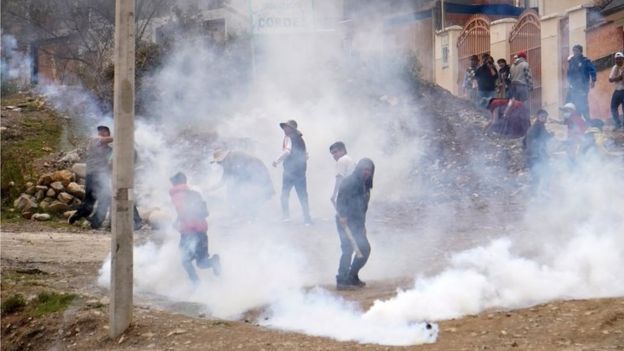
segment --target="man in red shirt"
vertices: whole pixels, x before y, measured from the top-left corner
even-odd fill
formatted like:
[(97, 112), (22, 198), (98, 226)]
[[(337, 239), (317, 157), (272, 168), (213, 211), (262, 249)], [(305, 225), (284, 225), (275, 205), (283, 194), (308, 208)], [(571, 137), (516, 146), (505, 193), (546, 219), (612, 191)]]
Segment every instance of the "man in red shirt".
[(212, 268), (215, 275), (219, 275), (221, 270), (219, 256), (215, 255), (209, 257), (208, 250), (207, 223), (206, 218), (208, 214), (205, 203), (200, 193), (191, 189), (187, 184), (187, 179), (184, 173), (178, 172), (170, 179), (172, 186), (170, 190), (170, 194), (172, 201), (177, 213), (177, 218), (175, 223), (175, 227), (180, 233), (180, 240), (179, 247), (181, 251), (183, 266), (192, 282), (196, 285), (199, 280), (192, 261), (195, 261), (198, 268)]

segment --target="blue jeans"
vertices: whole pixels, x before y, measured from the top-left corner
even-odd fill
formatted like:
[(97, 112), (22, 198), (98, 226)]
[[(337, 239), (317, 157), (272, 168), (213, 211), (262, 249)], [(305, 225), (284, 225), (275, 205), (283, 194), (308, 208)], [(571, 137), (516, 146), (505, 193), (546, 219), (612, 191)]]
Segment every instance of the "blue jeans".
[(495, 90), (489, 91), (479, 90), (479, 102), (478, 106), (486, 109), (491, 98), (493, 98), (497, 95)]
[(371, 247), (366, 235), (365, 223), (363, 221), (353, 220), (348, 220), (348, 226), (352, 233), (356, 243), (363, 256), (361, 257), (354, 256), (355, 251), (344, 229), (339, 220), (339, 216), (336, 216), (336, 225), (340, 240), (342, 254), (340, 258), (337, 279), (338, 282), (348, 282), (355, 278), (359, 279), (358, 275), (360, 271), (366, 263), (371, 253)]
[(211, 267), (211, 263), (208, 252), (208, 240), (206, 232), (192, 232), (190, 233), (181, 233), (179, 248), (181, 252), (181, 260), (184, 268), (192, 282), (195, 283), (199, 281), (196, 271), (193, 264), (194, 260), (198, 267), (203, 269)]

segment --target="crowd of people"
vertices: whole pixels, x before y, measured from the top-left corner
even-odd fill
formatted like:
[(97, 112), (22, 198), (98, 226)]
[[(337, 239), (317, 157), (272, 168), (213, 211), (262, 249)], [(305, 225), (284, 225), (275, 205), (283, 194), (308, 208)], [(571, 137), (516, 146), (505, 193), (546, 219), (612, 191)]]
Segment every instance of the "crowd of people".
[[(527, 102), (534, 84), (526, 53), (518, 52), (510, 66), (504, 58), (496, 61), (488, 54), (472, 57), (463, 82), (466, 93), (476, 106), (490, 109), (492, 116), (486, 130), (513, 138), (522, 138), (527, 165), (534, 183), (538, 183), (548, 164), (548, 145), (553, 136), (546, 126), (549, 119), (547, 110), (538, 110), (532, 125)], [(375, 169), (374, 162), (365, 157), (356, 163), (349, 157), (345, 143), (338, 141), (329, 146), (329, 151), (336, 162), (335, 183), (330, 200), (336, 211), (336, 225), (342, 253), (336, 278), (336, 288), (341, 289), (356, 289), (366, 286), (358, 274), (368, 260), (371, 250), (367, 237), (366, 218)], [(604, 122), (589, 115), (588, 92), (596, 84), (596, 71), (591, 61), (584, 56), (582, 46), (576, 45), (568, 61), (566, 104), (560, 108), (563, 118), (551, 120), (567, 126), (567, 139), (563, 144), (571, 161), (579, 155), (594, 152), (606, 152), (602, 131)], [(207, 218), (209, 213), (202, 195), (188, 186), (186, 174), (179, 172), (170, 178), (171, 185), (170, 196), (177, 215), (174, 226), (180, 234), (180, 248), (183, 266), (192, 282), (200, 281), (194, 267), (212, 268), (216, 275), (221, 271), (219, 256), (208, 254)], [(262, 160), (245, 152), (233, 150), (216, 150), (212, 162), (224, 168), (222, 178), (210, 191), (226, 186), (227, 198), (240, 215), (253, 219), (261, 207), (275, 195), (270, 173)], [(99, 228), (106, 217), (111, 201), (111, 163), (113, 138), (107, 126), (97, 126), (97, 135), (89, 145), (87, 155), (86, 194), (85, 201), (69, 219), (71, 224), (82, 218), (88, 218), (93, 228)], [(283, 221), (290, 221), (289, 199), (291, 190), (295, 189), (302, 210), (304, 226), (313, 224), (309, 206), (306, 171), (308, 155), (305, 141), (296, 121), (291, 120), (279, 124), (284, 134), (281, 153), (272, 163), (273, 167), (283, 166), (280, 202)], [(619, 114), (618, 107), (624, 108), (624, 54), (619, 52), (614, 55), (615, 64), (610, 71), (609, 81), (615, 85), (611, 101), (612, 118), (616, 130), (622, 130), (624, 121)], [(134, 207), (135, 229), (139, 227), (142, 220)]]
[[(486, 127), (486, 131), (512, 138), (523, 138), (526, 165), (532, 177), (534, 184), (538, 183), (548, 164), (548, 146), (554, 135), (545, 127), (549, 119), (547, 110), (539, 109), (532, 124), (528, 103), (533, 86), (533, 79), (526, 52), (517, 52), (510, 67), (504, 58), (497, 61), (498, 69), (494, 66), (494, 59), (487, 53), (482, 55), (481, 61), (477, 55), (472, 56), (464, 77), (463, 86), (466, 95), (475, 106), (489, 109), (491, 118)], [(590, 89), (594, 88), (597, 80), (596, 70), (591, 60), (583, 55), (583, 46), (575, 45), (572, 50), (572, 55), (567, 59), (565, 105), (560, 107), (562, 119), (550, 119), (551, 122), (565, 125), (567, 129), (567, 139), (561, 144), (571, 162), (581, 155), (596, 153), (603, 155), (613, 155), (606, 146), (603, 132), (605, 121), (591, 118), (588, 97)], [(614, 87), (610, 105), (614, 131), (624, 131), (624, 121), (619, 112), (621, 106), (624, 112), (624, 53), (618, 52), (613, 55), (614, 63), (608, 78)]]
[[(366, 217), (374, 173), (374, 163), (366, 157), (356, 164), (347, 154), (347, 148), (343, 142), (338, 141), (329, 146), (329, 151), (336, 162), (335, 185), (329, 200), (336, 212), (336, 224), (342, 252), (336, 282), (337, 289), (345, 290), (362, 288), (366, 285), (359, 277), (359, 272), (367, 261), (371, 251), (366, 232)], [(208, 221), (209, 212), (202, 194), (189, 186), (185, 172), (178, 172), (170, 178), (171, 187), (169, 194), (177, 215), (174, 226), (180, 235), (179, 247), (183, 267), (191, 281), (196, 284), (200, 281), (195, 267), (203, 269), (211, 268), (216, 276), (222, 272), (219, 255), (210, 255), (208, 248)], [(274, 194), (273, 184), (268, 169), (260, 159), (243, 151), (218, 149), (214, 152), (212, 163), (220, 165), (223, 169), (222, 178), (210, 191), (226, 186), (226, 198), (241, 219), (253, 219), (261, 208)], [(82, 218), (87, 218), (94, 230), (100, 228), (107, 215), (111, 202), (111, 163), (113, 138), (107, 126), (97, 126), (97, 136), (92, 139), (87, 150), (86, 199), (69, 219), (69, 223), (74, 223)], [(279, 125), (284, 133), (281, 153), (272, 165), (277, 168), (281, 163), (283, 167), (281, 195), (282, 221), (290, 221), (289, 203), (290, 193), (294, 186), (302, 209), (304, 225), (308, 226), (312, 224), (308, 200), (307, 180), (306, 176), (308, 155), (305, 142), (296, 121), (290, 120)], [(135, 206), (134, 212), (135, 230), (141, 221)]]

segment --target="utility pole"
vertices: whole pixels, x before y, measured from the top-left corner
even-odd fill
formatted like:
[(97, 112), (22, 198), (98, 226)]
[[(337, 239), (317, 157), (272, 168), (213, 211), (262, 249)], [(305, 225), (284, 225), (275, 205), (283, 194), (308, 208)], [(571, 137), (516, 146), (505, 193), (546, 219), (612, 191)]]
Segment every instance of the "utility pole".
[(114, 51), (114, 118), (113, 171), (113, 197), (111, 213), (112, 225), (111, 257), (110, 320), (110, 337), (115, 338), (122, 334), (129, 326), (132, 318), (133, 296), (133, 213), (134, 203), (133, 194), (134, 172), (134, 111), (135, 75), (135, 0), (116, 0), (115, 44)]

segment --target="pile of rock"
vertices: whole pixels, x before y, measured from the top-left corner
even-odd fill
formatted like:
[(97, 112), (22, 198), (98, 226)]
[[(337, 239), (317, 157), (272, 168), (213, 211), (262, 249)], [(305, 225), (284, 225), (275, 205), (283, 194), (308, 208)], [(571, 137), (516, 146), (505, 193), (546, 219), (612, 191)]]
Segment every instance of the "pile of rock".
[(19, 198), (14, 201), (14, 208), (21, 213), (22, 217), (29, 219), (42, 220), (48, 220), (51, 218), (50, 214), (59, 216), (63, 215), (66, 217), (81, 204), (85, 197), (85, 165), (77, 163), (73, 166), (71, 170), (61, 170), (44, 174), (39, 179), (36, 184), (30, 182), (26, 184), (26, 190)]

